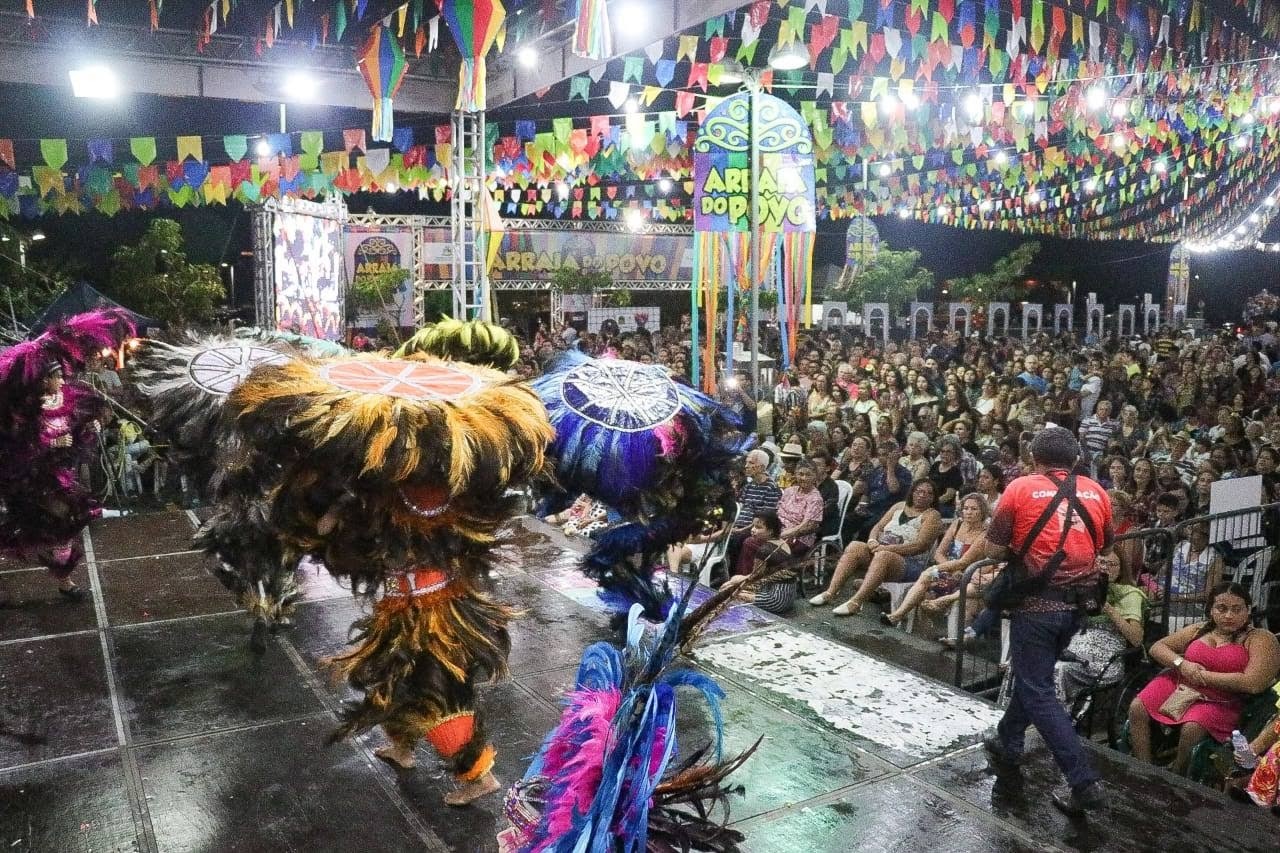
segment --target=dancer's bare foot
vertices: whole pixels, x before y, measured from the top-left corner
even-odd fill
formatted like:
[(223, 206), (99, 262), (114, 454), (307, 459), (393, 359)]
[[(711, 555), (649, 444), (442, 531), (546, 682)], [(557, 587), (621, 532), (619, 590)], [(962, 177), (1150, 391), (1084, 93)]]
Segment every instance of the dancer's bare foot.
[(417, 766), (413, 748), (399, 746), (392, 744), (375, 750), (375, 756), (382, 760), (402, 769), (411, 769)]
[(481, 797), (499, 790), (501, 784), (492, 772), (488, 772), (475, 781), (464, 785), (444, 795), (443, 799), (446, 804), (452, 806), (464, 806)]

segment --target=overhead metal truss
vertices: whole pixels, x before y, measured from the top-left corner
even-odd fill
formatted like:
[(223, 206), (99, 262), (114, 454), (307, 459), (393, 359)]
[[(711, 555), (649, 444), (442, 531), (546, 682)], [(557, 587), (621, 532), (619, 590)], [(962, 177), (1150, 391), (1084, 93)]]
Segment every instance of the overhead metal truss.
[[(215, 34), (200, 49), (192, 31), (106, 23), (88, 28), (78, 19), (40, 15), (33, 19), (17, 13), (0, 11), (0, 81), (44, 85), (68, 85), (67, 72), (92, 56), (109, 62), (126, 90), (165, 96), (223, 98), (251, 102), (280, 102), (286, 72), (304, 70), (318, 78), (318, 103), (369, 110), (372, 97), (358, 71), (352, 45), (316, 45), (292, 39), (281, 39), (259, 57), (256, 38), (224, 32)], [(441, 114), (451, 109), (457, 74), (433, 74), (427, 61), (412, 63), (396, 98), (397, 111)]]

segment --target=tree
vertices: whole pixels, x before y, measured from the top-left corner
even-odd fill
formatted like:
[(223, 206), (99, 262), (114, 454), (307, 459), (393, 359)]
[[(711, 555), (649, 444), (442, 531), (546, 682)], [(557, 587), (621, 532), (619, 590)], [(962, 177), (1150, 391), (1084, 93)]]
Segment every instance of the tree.
[(1032, 241), (1023, 243), (996, 261), (990, 271), (978, 273), (950, 281), (951, 296), (962, 300), (966, 298), (981, 302), (1015, 302), (1024, 299), (1027, 290), (1025, 282), (1026, 272), (1042, 247), (1039, 242)]
[(69, 259), (53, 260), (33, 255), (30, 245), (25, 254), (19, 250), (19, 240), (25, 239), (20, 232), (0, 222), (0, 295), (0, 337), (16, 340), (26, 336), (28, 322), (45, 308), (68, 286), (84, 272)]
[(224, 287), (216, 268), (211, 265), (190, 263), (185, 254), (181, 229), (177, 221), (155, 218), (135, 245), (119, 247), (113, 254), (106, 293), (130, 309), (168, 324), (179, 326), (209, 322), (213, 317), (215, 307), (224, 299)]
[(828, 298), (837, 297), (856, 305), (866, 302), (889, 302), (891, 315), (898, 315), (906, 304), (916, 299), (921, 289), (932, 287), (934, 283), (934, 274), (926, 268), (919, 267), (920, 252), (913, 250), (896, 251), (891, 249), (883, 243), (873, 261), (846, 285), (837, 284), (829, 287)]
[(410, 272), (402, 267), (381, 272), (361, 274), (354, 277), (348, 295), (348, 318), (354, 322), (359, 315), (373, 315), (379, 336), (388, 341), (402, 342), (399, 333), (399, 305), (396, 299), (397, 292), (408, 279)]

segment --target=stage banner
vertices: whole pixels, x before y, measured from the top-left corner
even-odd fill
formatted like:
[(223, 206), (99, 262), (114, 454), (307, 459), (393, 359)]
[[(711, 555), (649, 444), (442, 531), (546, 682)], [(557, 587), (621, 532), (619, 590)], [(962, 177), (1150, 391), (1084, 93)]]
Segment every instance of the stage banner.
[[(563, 266), (585, 270), (604, 270), (616, 281), (691, 282), (693, 257), (688, 236), (593, 232), (507, 230), (503, 234), (500, 246), (489, 272), (490, 280), (498, 286), (507, 281), (530, 281), (551, 283), (554, 273)], [(442, 251), (429, 256), (423, 277), (425, 281), (450, 279), (451, 256), (444, 250), (449, 248), (449, 232), (445, 229), (427, 229), (424, 237), (429, 250), (439, 246)]]
[[(751, 225), (751, 95), (742, 92), (725, 99), (707, 115), (694, 147), (694, 227), (697, 232), (748, 231)], [(815, 179), (811, 137), (805, 124), (795, 109), (776, 97), (763, 93), (755, 95), (756, 112), (755, 129), (760, 161), (758, 189), (760, 228), (767, 232), (812, 232), (816, 230)]]
[(618, 333), (634, 332), (641, 329), (656, 330), (660, 327), (660, 309), (656, 307), (604, 307), (587, 309), (587, 324), (589, 332), (600, 332), (606, 323), (616, 324)]
[[(1173, 306), (1184, 306), (1188, 304), (1190, 277), (1190, 252), (1183, 243), (1178, 243), (1171, 252), (1167, 281), (1166, 297), (1170, 312)], [(1166, 321), (1171, 321), (1172, 313), (1166, 317)]]
[(336, 219), (296, 212), (282, 211), (274, 215), (273, 240), (275, 287), (275, 325), (277, 329), (329, 340), (341, 339), (344, 329), (344, 289), (343, 224)]
[(364, 312), (357, 316), (356, 325), (360, 328), (375, 328), (380, 320), (388, 319), (402, 327), (411, 327), (415, 325), (413, 297), (414, 234), (412, 227), (370, 226), (348, 226), (344, 232), (346, 268), (348, 279), (354, 287), (366, 278), (395, 270), (407, 271), (404, 283), (398, 288), (384, 315), (380, 312)]

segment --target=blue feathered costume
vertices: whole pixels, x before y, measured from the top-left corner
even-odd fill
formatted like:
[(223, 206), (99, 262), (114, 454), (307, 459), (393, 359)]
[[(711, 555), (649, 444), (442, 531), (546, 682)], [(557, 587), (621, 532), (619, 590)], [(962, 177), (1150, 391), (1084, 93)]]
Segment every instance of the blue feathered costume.
[(662, 622), (670, 603), (670, 590), (655, 585), (652, 568), (670, 543), (684, 540), (697, 531), (713, 509), (729, 510), (733, 498), (728, 476), (733, 459), (750, 448), (750, 437), (742, 434), (739, 418), (712, 398), (673, 380), (661, 366), (614, 359), (595, 359), (572, 350), (555, 357), (532, 386), (544, 404), (556, 437), (551, 449), (558, 484), (569, 493), (583, 492), (613, 507), (628, 520), (598, 534), (582, 570), (601, 584), (601, 595), (622, 622), (633, 604), (640, 604), (647, 619)]

